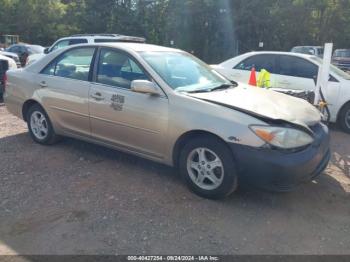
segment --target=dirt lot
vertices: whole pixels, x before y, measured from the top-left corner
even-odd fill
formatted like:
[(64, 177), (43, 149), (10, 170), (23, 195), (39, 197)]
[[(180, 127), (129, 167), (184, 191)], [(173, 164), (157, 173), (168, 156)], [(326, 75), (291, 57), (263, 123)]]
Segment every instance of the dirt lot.
[(25, 123), (8, 114), (4, 106), (0, 103), (0, 254), (196, 254), (350, 254), (350, 136), (332, 128), (332, 163), (323, 175), (313, 182), (302, 186), (295, 192), (286, 194), (275, 194), (261, 191), (246, 186), (225, 201), (211, 201), (202, 199), (190, 193), (178, 177), (173, 169), (132, 156), (76, 140), (66, 139), (57, 145), (48, 147), (37, 145), (29, 137)]

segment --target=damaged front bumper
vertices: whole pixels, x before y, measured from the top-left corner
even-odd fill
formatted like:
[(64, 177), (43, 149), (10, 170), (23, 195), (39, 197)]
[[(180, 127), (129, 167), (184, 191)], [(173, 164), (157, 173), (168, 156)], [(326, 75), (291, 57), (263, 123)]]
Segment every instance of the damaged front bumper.
[(258, 186), (272, 191), (285, 192), (293, 189), (302, 183), (312, 180), (323, 172), (327, 166), (330, 160), (329, 135), (328, 128), (322, 124), (317, 124), (311, 128), (314, 134), (314, 142), (306, 148), (300, 151), (295, 152), (264, 148), (256, 148), (235, 144), (230, 144), (232, 151), (237, 162), (240, 178), (248, 181)]

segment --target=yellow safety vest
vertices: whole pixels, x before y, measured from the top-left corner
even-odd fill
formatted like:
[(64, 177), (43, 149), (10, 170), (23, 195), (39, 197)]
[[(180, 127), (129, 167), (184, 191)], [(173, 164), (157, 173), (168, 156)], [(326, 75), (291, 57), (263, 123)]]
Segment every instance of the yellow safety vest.
[(263, 69), (262, 69), (259, 74), (258, 76), (257, 85), (259, 87), (265, 88), (269, 88), (271, 87), (270, 74), (267, 70)]

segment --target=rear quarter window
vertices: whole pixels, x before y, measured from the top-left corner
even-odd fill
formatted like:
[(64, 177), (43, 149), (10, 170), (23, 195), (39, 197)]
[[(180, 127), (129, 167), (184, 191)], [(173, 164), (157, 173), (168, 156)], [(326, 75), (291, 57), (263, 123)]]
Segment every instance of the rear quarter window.
[(282, 75), (312, 79), (318, 76), (318, 66), (302, 58), (297, 57), (293, 56), (283, 55), (279, 57), (278, 69), (277, 73), (281, 75)]
[(97, 43), (104, 43), (113, 42), (111, 43), (115, 42), (118, 42), (118, 39), (94, 39), (94, 42)]
[(70, 39), (69, 41), (69, 45), (74, 45), (88, 43), (87, 39)]

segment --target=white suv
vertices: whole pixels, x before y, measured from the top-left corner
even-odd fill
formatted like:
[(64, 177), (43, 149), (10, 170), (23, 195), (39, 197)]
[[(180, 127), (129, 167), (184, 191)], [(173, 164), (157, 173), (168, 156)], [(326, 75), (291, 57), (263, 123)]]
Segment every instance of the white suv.
[(144, 43), (146, 42), (146, 38), (130, 36), (115, 34), (78, 34), (67, 37), (61, 38), (55, 42), (52, 46), (45, 49), (43, 54), (33, 54), (28, 57), (26, 65), (28, 65), (41, 58), (46, 54), (65, 47), (73, 45), (82, 44), (106, 43), (113, 42), (125, 42)]

